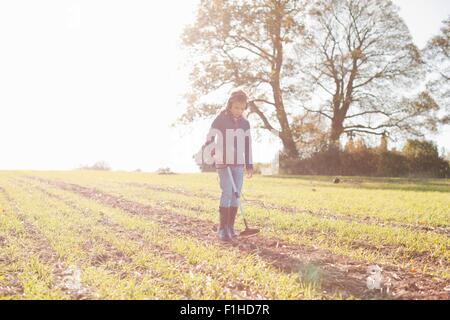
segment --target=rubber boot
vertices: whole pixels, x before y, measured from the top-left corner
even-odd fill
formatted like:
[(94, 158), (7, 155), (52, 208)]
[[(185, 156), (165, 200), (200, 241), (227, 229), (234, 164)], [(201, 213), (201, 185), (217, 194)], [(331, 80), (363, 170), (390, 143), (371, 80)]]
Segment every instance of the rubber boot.
[(221, 241), (230, 241), (231, 239), (229, 235), (228, 228), (228, 226), (229, 208), (223, 207), (219, 207), (220, 221), (218, 232), (218, 236)]
[(237, 235), (235, 232), (234, 228), (235, 220), (237, 213), (238, 207), (230, 207), (229, 213), (228, 226), (228, 231), (230, 238), (234, 238), (238, 236)]

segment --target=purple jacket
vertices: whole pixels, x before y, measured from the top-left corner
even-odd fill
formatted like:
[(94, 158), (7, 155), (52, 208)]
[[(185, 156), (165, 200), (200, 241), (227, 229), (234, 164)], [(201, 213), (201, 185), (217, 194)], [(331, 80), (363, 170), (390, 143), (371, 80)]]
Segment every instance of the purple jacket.
[[(253, 169), (252, 154), (252, 145), (249, 121), (243, 117), (235, 118), (226, 110), (223, 110), (213, 121), (206, 143), (203, 145), (202, 150), (212, 143), (216, 142), (216, 149), (212, 150), (211, 155), (216, 157), (215, 164), (216, 168), (223, 168), (229, 165), (245, 165), (246, 169)], [(221, 152), (224, 157), (220, 157)], [(226, 152), (231, 153), (229, 156)], [(218, 141), (221, 137), (222, 141)], [(230, 141), (231, 138), (235, 141)]]

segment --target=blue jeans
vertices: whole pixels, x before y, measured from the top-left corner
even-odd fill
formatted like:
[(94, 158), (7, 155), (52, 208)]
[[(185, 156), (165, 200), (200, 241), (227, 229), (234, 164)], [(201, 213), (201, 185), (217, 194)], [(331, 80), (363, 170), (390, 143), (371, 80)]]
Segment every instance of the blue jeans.
[[(227, 167), (223, 168), (217, 169), (220, 181), (220, 187), (222, 191), (220, 202), (220, 207), (239, 207), (238, 201), (233, 191), (232, 183), (230, 179)], [(240, 194), (243, 184), (244, 166), (240, 165), (236, 166), (229, 166), (232, 174), (235, 185), (239, 194)]]

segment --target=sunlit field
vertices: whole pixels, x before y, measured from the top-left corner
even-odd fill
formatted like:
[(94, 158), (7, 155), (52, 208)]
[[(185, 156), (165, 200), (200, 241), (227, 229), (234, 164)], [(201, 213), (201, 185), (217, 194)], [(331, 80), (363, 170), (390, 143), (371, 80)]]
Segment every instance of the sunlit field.
[[(216, 173), (160, 175), (145, 173), (86, 171), (37, 172), (33, 171), (0, 172), (0, 299), (449, 299), (450, 285), (450, 181), (343, 177), (338, 184), (333, 183), (334, 177), (307, 177), (257, 176), (244, 182), (242, 205), (248, 222), (262, 231), (256, 236), (234, 240), (230, 243), (220, 242), (213, 230), (218, 220), (219, 187)], [(367, 285), (368, 268), (373, 265), (381, 266), (383, 279), (380, 289), (370, 290)], [(236, 223), (238, 231), (244, 229), (239, 215)]]

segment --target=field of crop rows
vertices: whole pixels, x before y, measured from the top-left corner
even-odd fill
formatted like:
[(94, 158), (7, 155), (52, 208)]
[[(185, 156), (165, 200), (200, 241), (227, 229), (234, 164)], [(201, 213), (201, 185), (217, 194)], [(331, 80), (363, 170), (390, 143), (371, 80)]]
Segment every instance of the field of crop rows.
[[(84, 171), (37, 172), (31, 171), (0, 172), (0, 299), (450, 299), (450, 180), (418, 180), (345, 177), (335, 185), (332, 177), (272, 177), (258, 176), (244, 181), (242, 204), (249, 224), (262, 230), (254, 237), (236, 239), (230, 243), (221, 243), (213, 230), (218, 221), (219, 186), (216, 173), (160, 175), (147, 173)], [(375, 264), (382, 268), (381, 289), (369, 290), (367, 286), (368, 268)], [(238, 231), (243, 229), (242, 218), (238, 215), (236, 225)]]

